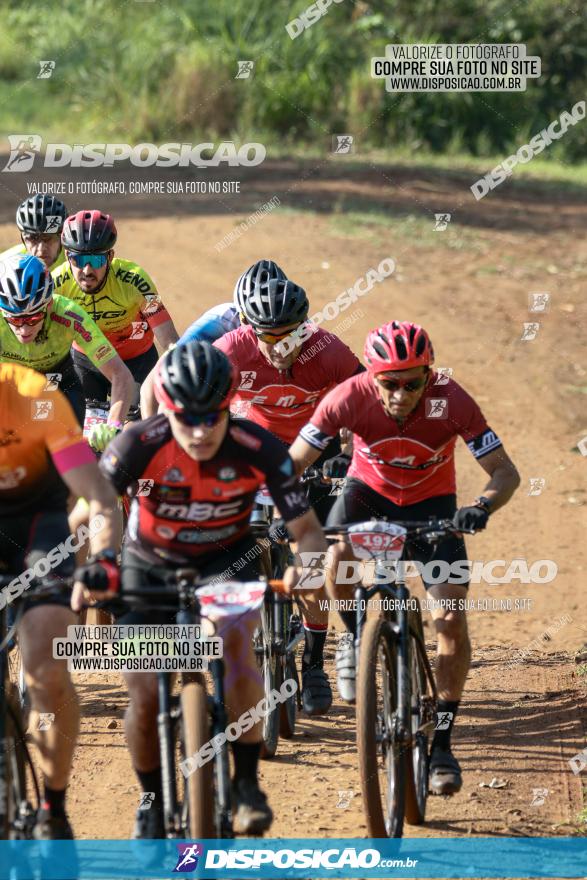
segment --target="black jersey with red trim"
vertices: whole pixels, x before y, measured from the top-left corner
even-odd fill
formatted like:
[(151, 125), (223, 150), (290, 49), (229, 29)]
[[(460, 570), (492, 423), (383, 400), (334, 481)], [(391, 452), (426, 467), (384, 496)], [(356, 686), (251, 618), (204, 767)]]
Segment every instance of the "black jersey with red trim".
[(295, 475), (293, 463), (285, 446), (265, 429), (247, 420), (229, 420), (225, 437), (215, 456), (207, 462), (198, 462), (189, 457), (174, 439), (168, 419), (160, 414), (130, 426), (110, 443), (101, 459), (100, 468), (120, 495), (129, 490), (133, 496), (125, 546), (151, 562), (163, 558), (182, 565), (196, 557), (220, 552), (249, 533), (249, 519), (256, 492), (262, 484), (266, 484), (277, 507), (287, 522), (305, 514), (310, 508), (304, 489)]

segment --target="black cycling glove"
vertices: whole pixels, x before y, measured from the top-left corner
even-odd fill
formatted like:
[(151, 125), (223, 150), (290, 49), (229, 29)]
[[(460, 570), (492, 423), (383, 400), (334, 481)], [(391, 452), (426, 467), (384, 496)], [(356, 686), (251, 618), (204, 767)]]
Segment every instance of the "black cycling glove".
[(90, 557), (85, 564), (76, 569), (74, 577), (76, 581), (81, 581), (87, 588), (95, 590), (103, 590), (114, 593), (118, 593), (120, 586), (120, 570), (116, 560), (115, 554), (111, 551), (107, 550), (100, 553), (94, 557)]
[(351, 462), (351, 456), (341, 452), (340, 454), (332, 458), (326, 460), (323, 464), (322, 469), (323, 477), (326, 479), (341, 479), (345, 477)]
[(489, 511), (480, 506), (467, 506), (461, 508), (455, 513), (453, 521), (456, 528), (461, 529), (468, 530), (472, 529), (476, 531), (482, 530), (486, 527), (489, 516)]

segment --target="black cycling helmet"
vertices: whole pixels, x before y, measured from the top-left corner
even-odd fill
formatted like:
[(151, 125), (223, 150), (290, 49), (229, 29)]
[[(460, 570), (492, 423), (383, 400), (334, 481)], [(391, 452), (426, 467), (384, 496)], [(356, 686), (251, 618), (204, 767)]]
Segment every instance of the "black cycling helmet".
[(160, 361), (155, 377), (154, 388), (156, 399), (166, 408), (175, 412), (186, 412), (203, 415), (218, 410), (227, 409), (236, 386), (236, 372), (225, 353), (208, 342), (192, 341), (183, 345), (174, 347), (164, 355)]
[(287, 276), (275, 261), (267, 260), (259, 260), (243, 273), (238, 280), (235, 286), (234, 293), (234, 304), (239, 312), (244, 313), (243, 304), (244, 300), (257, 291), (267, 290), (267, 286), (270, 281), (283, 281), (287, 280)]
[(277, 281), (272, 280), (261, 290), (256, 291), (244, 299), (242, 312), (247, 322), (255, 328), (268, 329), (300, 323), (306, 320), (308, 315), (309, 305), (305, 290), (294, 282), (289, 280)]
[(66, 218), (62, 233), (62, 244), (65, 249), (77, 253), (105, 253), (114, 247), (117, 239), (117, 231), (112, 217), (97, 210), (81, 211)]
[(19, 230), (25, 233), (61, 233), (67, 213), (64, 203), (52, 195), (39, 193), (26, 199), (18, 206), (16, 214), (16, 223)]

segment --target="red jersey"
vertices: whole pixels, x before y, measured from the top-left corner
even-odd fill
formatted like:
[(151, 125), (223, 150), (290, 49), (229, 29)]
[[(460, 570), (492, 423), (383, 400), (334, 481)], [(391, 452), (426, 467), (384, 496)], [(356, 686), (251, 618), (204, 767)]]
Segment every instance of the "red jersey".
[(316, 448), (323, 450), (343, 426), (353, 432), (353, 457), (348, 473), (397, 505), (406, 506), (432, 497), (456, 493), (454, 452), (457, 436), (462, 437), (475, 457), (480, 458), (501, 446), (501, 441), (489, 427), (478, 405), (462, 387), (452, 380), (442, 385), (434, 385), (434, 378), (424, 392), (415, 410), (401, 424), (385, 412), (370, 374), (364, 373), (349, 379), (330, 392), (319, 405), (309, 423), (301, 430), (300, 437)]
[(230, 408), (234, 415), (249, 419), (267, 429), (289, 446), (311, 417), (318, 404), (329, 391), (361, 369), (360, 361), (338, 337), (319, 328), (304, 344), (298, 357), (289, 370), (279, 370), (270, 364), (261, 353), (252, 327), (247, 325), (227, 333), (214, 343), (227, 355), (240, 373), (240, 383)]
[(256, 492), (265, 483), (284, 519), (289, 522), (310, 510), (306, 494), (294, 473), (293, 463), (284, 445), (269, 433), (251, 422), (230, 420), (225, 437), (214, 458), (199, 463), (187, 455), (174, 439), (166, 415), (160, 414), (143, 421), (132, 424), (109, 444), (100, 461), (100, 468), (121, 495), (130, 487), (134, 494), (125, 542), (126, 546), (145, 559), (154, 562), (163, 558), (182, 565), (195, 557), (219, 552), (249, 534), (249, 520)]

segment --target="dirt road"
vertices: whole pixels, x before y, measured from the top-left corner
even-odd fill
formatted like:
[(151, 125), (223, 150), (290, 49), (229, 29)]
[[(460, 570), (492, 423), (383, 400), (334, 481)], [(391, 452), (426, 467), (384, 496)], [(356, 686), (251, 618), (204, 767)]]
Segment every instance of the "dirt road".
[[(572, 654), (587, 638), (587, 619), (581, 594), (585, 569), (585, 457), (572, 449), (587, 432), (587, 365), (580, 346), (586, 327), (587, 214), (584, 198), (544, 184), (505, 185), (477, 204), (468, 190), (474, 174), (282, 160), (234, 177), (241, 180), (241, 195), (71, 198), (69, 210), (98, 206), (115, 214), (120, 232), (117, 254), (138, 261), (154, 276), (180, 330), (211, 304), (230, 299), (236, 277), (258, 257), (274, 257), (307, 290), (317, 310), (386, 257), (395, 259), (397, 271), (328, 328), (349, 317), (340, 336), (359, 353), (367, 329), (393, 317), (421, 322), (432, 334), (437, 358), (476, 398), (522, 473), (522, 485), (511, 504), (492, 519), (488, 531), (469, 540), (469, 553), (474, 560), (552, 559), (559, 568), (555, 581), (547, 584), (479, 584), (471, 588), (473, 598), (531, 599), (529, 610), (470, 612), (473, 664), (454, 737), (455, 750), (464, 769), (464, 788), (452, 800), (430, 799), (427, 825), (406, 830), (408, 835), (549, 835), (578, 833), (582, 777), (572, 773), (568, 760), (587, 746), (584, 679), (576, 677)], [(276, 760), (263, 764), (262, 777), (276, 815), (275, 836), (350, 836), (366, 834), (359, 794), (353, 710), (336, 701), (328, 720), (301, 719), (296, 739), (280, 746)], [(125, 697), (118, 679), (78, 678), (84, 720), (71, 785), (70, 810), (77, 837), (128, 837), (138, 793), (121, 732)], [(462, 443), (458, 447), (459, 496), (464, 502), (482, 490), (485, 478)], [(550, 292), (550, 310), (538, 315), (528, 313), (528, 295), (534, 292)], [(15, 242), (10, 205), (1, 214), (0, 247)], [(277, 194), (281, 207), (253, 225), (246, 217)], [(245, 229), (227, 248), (214, 247), (241, 222)], [(434, 232), (435, 212), (452, 214), (447, 230)], [(538, 321), (540, 325), (534, 340), (521, 341), (524, 324)], [(532, 644), (535, 650), (513, 667), (514, 651)], [(140, 179), (137, 169), (115, 175), (118, 180)], [(545, 480), (538, 494), (529, 494), (531, 479)], [(480, 787), (496, 778), (507, 783), (503, 788)], [(2, 201), (17, 200), (25, 194), (15, 191)], [(329, 637), (329, 656), (332, 660), (335, 638)]]

